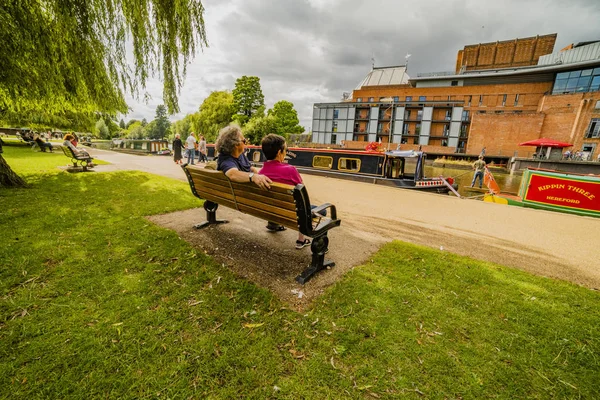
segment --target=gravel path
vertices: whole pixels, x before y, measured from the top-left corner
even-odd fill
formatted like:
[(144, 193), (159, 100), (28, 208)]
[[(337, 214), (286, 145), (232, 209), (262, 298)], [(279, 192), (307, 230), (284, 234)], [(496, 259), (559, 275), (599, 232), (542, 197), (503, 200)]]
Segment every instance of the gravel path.
[[(204, 220), (204, 211), (199, 209), (151, 217), (152, 221), (176, 231), (181, 237), (210, 254), (238, 274), (274, 291), (284, 301), (302, 308), (329, 286), (354, 267), (363, 263), (384, 243), (397, 239), (528, 271), (538, 275), (565, 280), (594, 289), (600, 289), (600, 219), (459, 199), (455, 197), (431, 194), (303, 174), (313, 205), (328, 202), (336, 205), (342, 226), (330, 232), (330, 251), (328, 256), (337, 263), (333, 269), (319, 274), (303, 287), (292, 280), (310, 261), (310, 252), (308, 248), (298, 251), (293, 248), (296, 233), (290, 230), (278, 233), (268, 233), (264, 228), (264, 221), (224, 208), (219, 208), (218, 217), (229, 219), (231, 223), (198, 231), (191, 229), (192, 224)], [(170, 157), (146, 157), (96, 150), (92, 150), (96, 157), (114, 163), (109, 166), (97, 166), (97, 172), (117, 170), (138, 170), (186, 180), (181, 168), (173, 163)]]

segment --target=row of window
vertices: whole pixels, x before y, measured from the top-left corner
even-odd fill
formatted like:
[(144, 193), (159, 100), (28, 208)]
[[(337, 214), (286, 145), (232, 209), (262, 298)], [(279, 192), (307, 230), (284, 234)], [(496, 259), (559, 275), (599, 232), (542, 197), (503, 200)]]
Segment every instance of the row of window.
[[(520, 94), (515, 94), (513, 105), (518, 107), (519, 103)], [(503, 93), (502, 102), (502, 106), (506, 106), (508, 101), (508, 95)], [(466, 100), (467, 106), (471, 106), (473, 98), (474, 97), (471, 95), (466, 96)], [(478, 107), (483, 105), (484, 95), (479, 95)], [(427, 96), (419, 96), (418, 99), (419, 102), (423, 102), (427, 101)], [(405, 99), (406, 102), (413, 102), (413, 96), (406, 96)], [(394, 96), (393, 99), (394, 102), (400, 102), (400, 96)], [(374, 102), (375, 97), (369, 97), (367, 102)], [(359, 102), (363, 102), (363, 99), (359, 97), (356, 101)], [(379, 97), (379, 102), (383, 101), (386, 98), (382, 97)], [(338, 117), (334, 109), (334, 119)], [(451, 96), (448, 96), (448, 100), (451, 101)]]
[[(392, 97), (394, 103), (395, 102), (399, 102), (401, 97), (397, 96), (393, 96), (395, 97)], [(413, 101), (413, 96), (406, 96), (405, 101), (409, 102)], [(426, 101), (426, 96), (419, 96), (419, 101)], [(367, 101), (368, 102), (374, 102), (376, 98), (372, 97), (369, 97)], [(378, 100), (380, 102), (385, 101), (386, 97), (379, 97)], [(363, 102), (363, 99), (359, 97), (358, 99), (357, 97), (357, 102)]]
[(591, 121), (587, 131), (586, 130), (585, 138), (600, 138), (600, 120), (599, 118), (595, 118), (591, 120)]
[[(354, 158), (340, 158), (338, 161), (338, 170), (352, 172), (359, 172), (361, 165), (361, 160)], [(331, 169), (333, 166), (333, 158), (329, 156), (314, 156), (313, 159), (312, 165), (314, 168), (325, 169)]]
[(552, 94), (582, 92), (591, 92), (600, 90), (600, 68), (588, 69), (559, 73), (556, 76)]

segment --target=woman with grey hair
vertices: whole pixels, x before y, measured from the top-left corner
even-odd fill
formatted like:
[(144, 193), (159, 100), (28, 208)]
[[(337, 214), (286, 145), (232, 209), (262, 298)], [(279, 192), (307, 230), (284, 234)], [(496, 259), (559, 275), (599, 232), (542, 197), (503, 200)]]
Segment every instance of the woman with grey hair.
[(269, 189), (272, 181), (267, 177), (258, 173), (258, 169), (252, 166), (244, 153), (245, 151), (246, 140), (239, 126), (235, 125), (230, 125), (220, 130), (215, 146), (216, 150), (219, 154), (217, 160), (217, 170), (223, 171), (230, 180), (236, 182), (250, 182), (255, 184), (262, 189)]

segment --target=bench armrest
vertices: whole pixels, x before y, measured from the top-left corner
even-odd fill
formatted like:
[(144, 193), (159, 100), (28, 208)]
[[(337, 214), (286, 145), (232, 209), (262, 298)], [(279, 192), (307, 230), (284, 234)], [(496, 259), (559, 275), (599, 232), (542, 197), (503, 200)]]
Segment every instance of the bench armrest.
[[(321, 205), (316, 207), (311, 210), (314, 217), (314, 214), (318, 214), (321, 211), (328, 209), (330, 209), (330, 218), (334, 220), (337, 219), (337, 215), (336, 208), (335, 206), (329, 203), (325, 203)], [(317, 217), (322, 217), (322, 215), (318, 215)]]

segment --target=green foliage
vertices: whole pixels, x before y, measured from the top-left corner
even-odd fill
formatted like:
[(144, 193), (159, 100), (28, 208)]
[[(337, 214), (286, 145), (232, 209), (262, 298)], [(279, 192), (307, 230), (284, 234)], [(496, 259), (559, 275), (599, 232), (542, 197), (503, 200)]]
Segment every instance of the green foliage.
[(193, 130), (198, 134), (203, 134), (208, 142), (213, 142), (216, 140), (219, 130), (226, 126), (231, 122), (234, 111), (234, 99), (232, 93), (225, 91), (213, 91), (203, 102), (198, 112), (192, 118), (192, 122)]
[(109, 138), (111, 138), (120, 136), (120, 134), (122, 130), (118, 124), (111, 118), (106, 118), (105, 121), (107, 126), (109, 130)]
[(260, 84), (260, 78), (253, 76), (243, 76), (237, 79), (233, 92), (234, 112), (238, 114), (234, 120), (242, 125), (249, 121), (258, 112), (261, 116), (260, 109), (262, 107), (264, 114), (264, 96)]
[(266, 115), (268, 116), (256, 117), (251, 119), (243, 128), (244, 137), (250, 141), (250, 143), (257, 145), (261, 143), (262, 138), (267, 135), (273, 133), (277, 133), (278, 126), (278, 122), (275, 117), (271, 115)]
[(124, 136), (131, 139), (139, 139), (143, 138), (145, 134), (144, 131), (144, 127), (143, 127), (141, 122), (139, 121), (134, 121), (125, 131)]
[(125, 129), (126, 127), (124, 120), (121, 118), (119, 123), (119, 127), (122, 129)]
[(274, 104), (273, 108), (268, 110), (268, 115), (274, 116), (277, 122), (277, 134), (284, 136), (287, 140), (290, 134), (298, 134), (304, 132), (304, 128), (300, 126), (298, 116), (293, 104), (289, 101), (281, 100)]
[[(55, 114), (69, 112), (86, 114), (98, 111), (112, 114), (127, 111), (122, 89), (136, 93), (145, 86), (149, 74), (160, 71), (164, 83), (163, 94), (165, 103), (171, 112), (178, 112), (177, 93), (188, 64), (197, 47), (206, 45), (203, 16), (204, 8), (199, 0), (150, 0), (45, 1), (33, 0), (4, 1), (0, 10), (0, 54), (3, 61), (0, 76), (0, 111), (17, 113), (44, 112)], [(126, 48), (129, 43), (133, 48), (133, 71), (127, 63)]]
[(139, 121), (135, 119), (132, 119), (128, 121), (125, 127), (125, 129), (129, 129), (131, 125), (137, 122), (139, 122), (141, 126), (141, 121)]
[(146, 128), (147, 137), (153, 139), (160, 139), (168, 136), (171, 123), (167, 117), (167, 111), (165, 105), (158, 105), (156, 109), (156, 113), (155, 118)]
[(105, 122), (103, 119), (99, 119), (95, 125), (95, 129), (94, 133), (99, 137), (102, 139), (110, 139), (110, 133), (108, 127), (107, 127)]
[(182, 138), (186, 138), (189, 134), (192, 129), (192, 122), (193, 116), (192, 114), (188, 114), (181, 120), (174, 122), (171, 126), (171, 136), (167, 139), (172, 140), (175, 134), (179, 134)]

